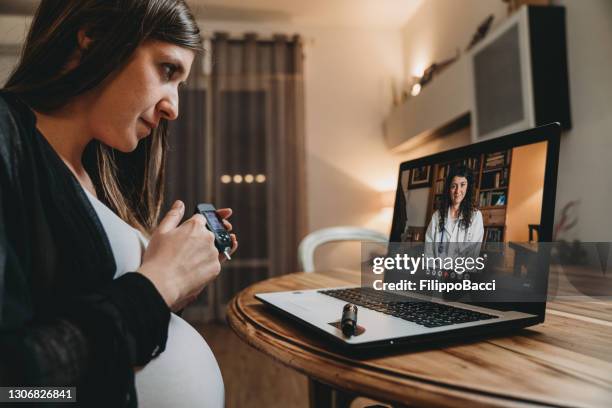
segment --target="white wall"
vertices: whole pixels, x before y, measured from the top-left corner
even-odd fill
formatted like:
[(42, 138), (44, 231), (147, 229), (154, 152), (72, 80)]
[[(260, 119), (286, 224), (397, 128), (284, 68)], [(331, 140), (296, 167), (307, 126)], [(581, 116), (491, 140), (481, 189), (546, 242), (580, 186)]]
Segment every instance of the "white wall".
[[(609, 104), (612, 96), (612, 0), (558, 0), (553, 3), (566, 6), (567, 46), (573, 128), (563, 134), (560, 153), (556, 208), (557, 220), (563, 206), (572, 200), (580, 200), (577, 214), (579, 222), (576, 228), (565, 235), (565, 239), (598, 240), (607, 241), (612, 240), (612, 218), (608, 216), (612, 199), (612, 111)], [(403, 29), (404, 45), (404, 65), (408, 75), (416, 73), (434, 61), (439, 61), (452, 56), (456, 48), (464, 49), (478, 24), (490, 14), (495, 14), (495, 26), (506, 17), (505, 5), (501, 1), (479, 0), (429, 0), (422, 4)], [(470, 143), (469, 133), (464, 131), (418, 148), (407, 155), (414, 157)]]
[(23, 16), (0, 16), (0, 86), (3, 85), (17, 61), (17, 58), (14, 53), (16, 47), (21, 45), (26, 35), (31, 19)]
[(16, 44), (21, 45), (26, 35), (31, 21), (31, 17), (21, 16), (14, 16), (0, 15), (0, 45), (9, 44)]
[(579, 200), (578, 225), (567, 237), (580, 239), (586, 241), (612, 241), (612, 219), (609, 215), (612, 204), (612, 114), (612, 36), (612, 0), (564, 0), (557, 2), (567, 8), (567, 32), (571, 105), (573, 128), (562, 136), (562, 141), (559, 165), (557, 203), (557, 217), (562, 206), (571, 200)]
[(430, 188), (420, 188), (416, 189), (408, 190), (406, 194), (406, 201), (407, 203), (406, 208), (408, 219), (408, 225), (413, 226), (427, 227), (429, 222), (427, 219), (427, 214), (430, 191)]

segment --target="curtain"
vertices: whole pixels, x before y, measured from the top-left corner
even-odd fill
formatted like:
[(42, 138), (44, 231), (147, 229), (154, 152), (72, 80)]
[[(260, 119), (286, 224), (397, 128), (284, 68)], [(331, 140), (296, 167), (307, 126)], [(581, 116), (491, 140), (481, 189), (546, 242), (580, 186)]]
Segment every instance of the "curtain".
[(223, 33), (216, 33), (212, 40), (212, 72), (211, 87), (213, 111), (214, 177), (214, 196), (219, 206), (232, 207), (235, 211), (232, 222), (241, 244), (235, 259), (225, 264), (216, 284), (216, 317), (224, 318), (225, 306), (232, 296), (245, 287), (257, 281), (297, 270), (297, 247), (306, 230), (303, 68), (302, 42), (299, 36), (276, 35), (267, 40), (250, 33), (236, 40)]
[(206, 179), (206, 114), (207, 106), (206, 79), (202, 73), (202, 58), (195, 58), (185, 86), (179, 92), (179, 119), (169, 122), (169, 137), (167, 142), (168, 150), (166, 165), (165, 203), (165, 210), (169, 209), (173, 202), (178, 199), (184, 200), (186, 218), (194, 212), (196, 203), (204, 202), (207, 198)]
[[(162, 216), (167, 212), (174, 201), (180, 198), (185, 204), (185, 220), (191, 217), (195, 210), (195, 206), (199, 203), (212, 201), (211, 186), (212, 182), (210, 150), (210, 138), (207, 131), (210, 121), (208, 113), (210, 109), (209, 104), (208, 79), (203, 69), (204, 62), (210, 55), (206, 53), (195, 58), (185, 86), (179, 90), (179, 117), (174, 121), (169, 121), (169, 137), (167, 141), (168, 151), (166, 161), (166, 178)], [(182, 312), (182, 317), (192, 321), (208, 321), (214, 317), (214, 288), (208, 286), (196, 301)]]
[(299, 36), (276, 35), (269, 39), (263, 39), (254, 34), (247, 34), (240, 38), (230, 38), (226, 33), (216, 33), (210, 41), (203, 59), (196, 58), (187, 85), (180, 93), (179, 118), (171, 124), (168, 148), (165, 210), (178, 198), (186, 202), (186, 216), (192, 215), (196, 202), (213, 202), (217, 208), (230, 207), (235, 211), (231, 219), (239, 241), (239, 248), (232, 260), (224, 263), (221, 274), (213, 284), (209, 285), (200, 298), (183, 312), (183, 317), (192, 321), (224, 320), (226, 305), (235, 294), (254, 282), (297, 270), (297, 247), (306, 230), (303, 69), (302, 43)]

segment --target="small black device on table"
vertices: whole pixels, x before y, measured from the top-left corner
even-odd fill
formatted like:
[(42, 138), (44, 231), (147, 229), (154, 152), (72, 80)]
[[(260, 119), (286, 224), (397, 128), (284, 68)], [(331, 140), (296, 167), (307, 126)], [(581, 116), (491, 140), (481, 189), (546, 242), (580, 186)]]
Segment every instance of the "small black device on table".
[(218, 215), (215, 208), (212, 204), (202, 203), (196, 206), (196, 212), (204, 216), (207, 222), (206, 227), (215, 235), (215, 246), (218, 250), (221, 253), (229, 260), (231, 259), (230, 254), (232, 244), (230, 235), (223, 225), (223, 221)]

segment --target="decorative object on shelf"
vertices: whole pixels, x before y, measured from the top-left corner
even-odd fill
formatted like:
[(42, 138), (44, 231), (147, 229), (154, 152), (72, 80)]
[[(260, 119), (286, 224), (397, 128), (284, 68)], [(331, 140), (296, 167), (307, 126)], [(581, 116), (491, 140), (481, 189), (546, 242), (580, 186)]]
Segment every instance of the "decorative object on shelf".
[(437, 75), (454, 62), (460, 57), (460, 52), (457, 48), (455, 56), (452, 57), (441, 62), (435, 62), (425, 69), (423, 75), (420, 79), (418, 83), (421, 88), (431, 81), (434, 75)]
[(485, 37), (489, 30), (494, 19), (494, 15), (491, 14), (479, 25), (470, 42), (466, 49), (468, 51)]
[(426, 166), (418, 167), (410, 170), (410, 173), (408, 185), (408, 189), (412, 189), (428, 187), (431, 185), (432, 178), (431, 175), (431, 164)]
[(413, 76), (407, 87), (407, 91), (404, 91), (402, 95), (402, 102), (410, 96), (415, 97), (419, 95), (423, 87), (429, 83), (433, 79), (434, 75), (438, 75), (446, 68), (460, 58), (460, 53), (459, 48), (456, 51), (456, 55), (441, 62), (434, 62), (424, 70), (422, 77)]
[(507, 8), (508, 16), (514, 12), (524, 5), (539, 6), (550, 6), (551, 3), (550, 0), (501, 0), (505, 3), (507, 3)]

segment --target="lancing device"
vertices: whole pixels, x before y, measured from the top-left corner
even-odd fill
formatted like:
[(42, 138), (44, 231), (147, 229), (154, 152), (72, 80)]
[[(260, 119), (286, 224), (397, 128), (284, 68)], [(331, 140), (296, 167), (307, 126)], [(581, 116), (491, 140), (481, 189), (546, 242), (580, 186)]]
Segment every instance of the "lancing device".
[(357, 313), (358, 309), (356, 305), (348, 303), (343, 307), (341, 322), (341, 329), (344, 335), (349, 336), (349, 337), (355, 334), (357, 327)]
[(218, 215), (215, 207), (211, 204), (205, 203), (197, 204), (196, 213), (199, 213), (204, 216), (207, 222), (206, 227), (215, 235), (215, 246), (218, 250), (221, 253), (229, 260), (231, 259), (230, 254), (232, 244), (230, 235), (223, 225), (223, 221)]

